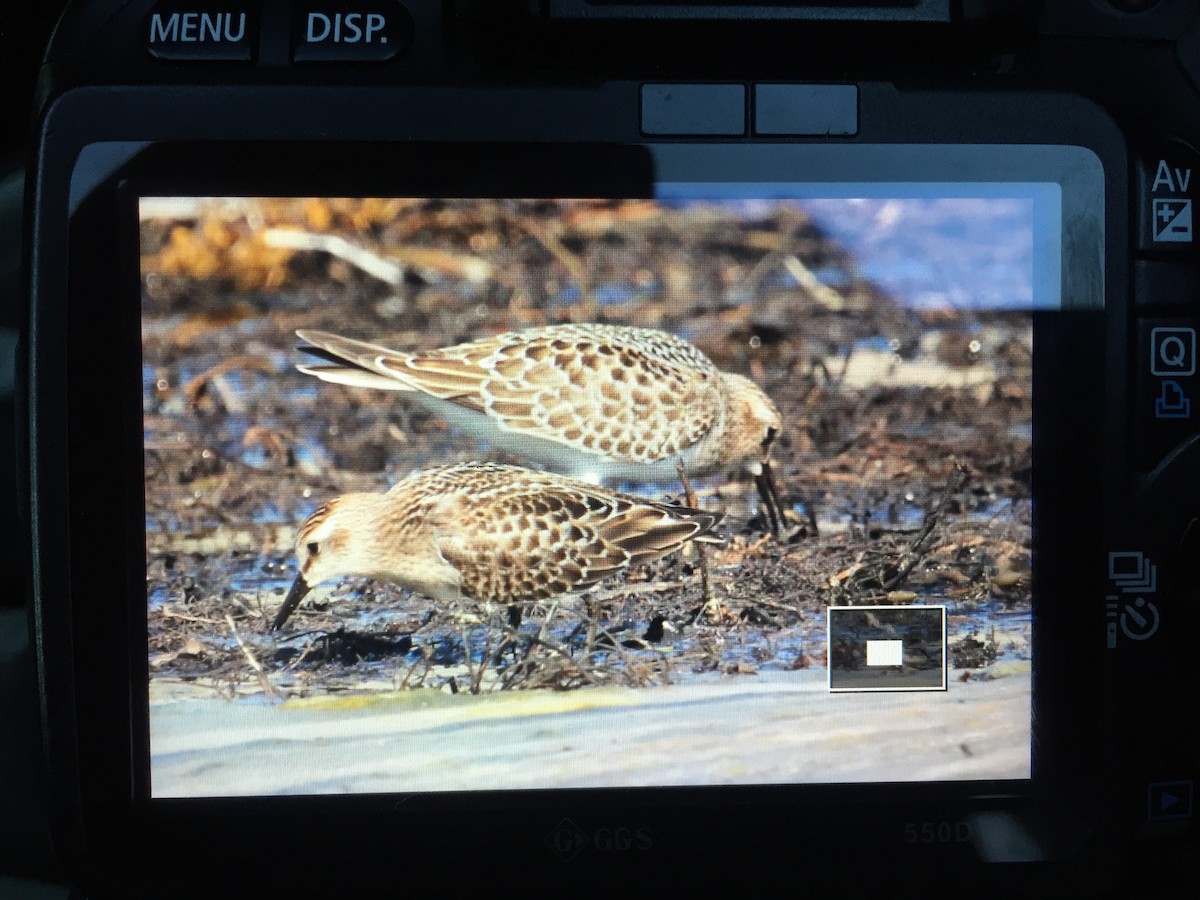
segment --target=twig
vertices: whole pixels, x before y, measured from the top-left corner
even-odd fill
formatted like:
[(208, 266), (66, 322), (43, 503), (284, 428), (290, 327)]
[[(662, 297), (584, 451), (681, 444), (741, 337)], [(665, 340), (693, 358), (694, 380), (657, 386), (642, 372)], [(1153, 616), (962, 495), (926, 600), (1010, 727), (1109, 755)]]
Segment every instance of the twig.
[(497, 627), (507, 635), (524, 642), (534, 643), (561, 656), (568, 661), (575, 663), (574, 659), (569, 648), (548, 638), (538, 635), (533, 635), (514, 629), (506, 623), (500, 623)]
[(531, 236), (564, 266), (572, 276), (583, 285), (586, 275), (582, 259), (568, 248), (556, 234), (552, 233), (550, 229), (531, 219), (501, 205), (500, 214)]
[(475, 686), (477, 682), (476, 670), (471, 661), (471, 650), (468, 635), (462, 617), (458, 617), (457, 622), (459, 628), (459, 632), (463, 645), (464, 663), (470, 676), (471, 692), (476, 693)]
[[(510, 644), (514, 644), (514, 662), (502, 673), (501, 680), (502, 690), (511, 688), (521, 679), (527, 680), (529, 670), (526, 664), (532, 654), (536, 644), (532, 642), (526, 642), (524, 654), (518, 658), (514, 640), (506, 633), (504, 642), (497, 651), (497, 660), (502, 651)], [(539, 629), (538, 636), (545, 637), (550, 623), (558, 608), (558, 601), (553, 601)]]
[(397, 689), (399, 691), (405, 690), (412, 675), (416, 668), (424, 660), (426, 655), (423, 648), (421, 657), (416, 660), (409, 668)]
[(611, 650), (620, 658), (627, 672), (643, 682), (649, 679), (641, 671), (641, 667), (626, 653), (624, 648), (612, 633), (601, 625), (599, 629), (601, 635), (607, 638), (611, 645), (602, 649)]
[(242, 640), (231, 615), (226, 612), (225, 619), (230, 631), (247, 662), (255, 672), (261, 685), (268, 694), (275, 697), (280, 696), (280, 692), (268, 679), (264, 670), (251, 651)]
[(595, 600), (602, 602), (620, 597), (650, 593), (659, 593), (671, 590), (688, 587), (688, 581), (679, 580), (667, 582), (651, 582), (628, 584), (618, 588), (602, 590), (596, 590), (591, 593), (591, 597)]
[[(832, 383), (836, 385), (840, 386), (844, 380), (852, 357), (855, 351), (855, 345), (852, 343), (848, 346), (846, 354), (842, 359), (842, 364), (841, 369), (837, 375), (832, 377)], [(865, 401), (861, 401), (856, 410), (856, 419), (865, 404)]]
[(262, 233), (262, 240), (268, 247), (308, 251), (320, 251), (345, 261), (383, 282), (395, 286), (402, 284), (405, 272), (403, 267), (383, 258), (374, 252), (358, 246), (341, 237), (283, 228), (269, 228)]
[(215, 625), (220, 624), (218, 620), (206, 618), (190, 616), (177, 612), (170, 608), (168, 604), (165, 603), (159, 607), (160, 615), (164, 617), (183, 621), (209, 625)]
[(285, 671), (292, 671), (296, 669), (316, 650), (316, 644), (309, 642), (304, 645), (301, 651), (286, 667)]
[(224, 695), (227, 689), (219, 680), (210, 681), (202, 679), (171, 677), (162, 676), (153, 678), (153, 684), (157, 686), (168, 685), (181, 685), (190, 688), (200, 688)]
[(586, 634), (584, 650), (585, 658), (590, 658), (593, 652), (597, 635), (598, 621), (598, 614), (596, 611), (594, 598), (589, 596), (585, 598), (586, 614)]
[(783, 266), (797, 283), (801, 287), (818, 303), (829, 311), (838, 312), (845, 308), (846, 302), (843, 296), (835, 289), (825, 284), (794, 254), (789, 254), (783, 257)]
[(477, 671), (472, 675), (470, 690), (472, 694), (479, 694), (491, 651), (491, 639), (488, 635), (485, 640), (481, 656), (481, 661)]
[(798, 605), (788, 605), (776, 602), (760, 596), (753, 601), (753, 605), (766, 608), (794, 614), (800, 611)]
[[(586, 683), (594, 683), (595, 679), (592, 673), (575, 659), (568, 648), (541, 635), (533, 635), (517, 631), (505, 623), (498, 626), (505, 634), (517, 640), (524, 641), (530, 646), (535, 645), (540, 646), (558, 656)], [(528, 661), (529, 653), (522, 660), (521, 666)]]
[(881, 584), (884, 592), (892, 590), (904, 581), (928, 551), (931, 537), (947, 506), (951, 497), (961, 491), (967, 479), (967, 473), (959, 463), (954, 462), (945, 487), (936, 507), (927, 514), (925, 522), (903, 557), (904, 561), (895, 575)]
[(531, 236), (564, 267), (580, 286), (581, 304), (585, 309), (585, 314), (590, 316), (599, 308), (592, 295), (592, 288), (586, 267), (582, 258), (567, 247), (557, 234), (553, 233), (551, 229), (501, 204), (497, 207), (500, 215)]
[(220, 378), (228, 372), (240, 369), (250, 369), (269, 375), (275, 375), (275, 367), (267, 360), (260, 357), (242, 355), (225, 359), (189, 380), (183, 390), (190, 406), (195, 408), (210, 383), (216, 385), (223, 401), (231, 411), (243, 404)]

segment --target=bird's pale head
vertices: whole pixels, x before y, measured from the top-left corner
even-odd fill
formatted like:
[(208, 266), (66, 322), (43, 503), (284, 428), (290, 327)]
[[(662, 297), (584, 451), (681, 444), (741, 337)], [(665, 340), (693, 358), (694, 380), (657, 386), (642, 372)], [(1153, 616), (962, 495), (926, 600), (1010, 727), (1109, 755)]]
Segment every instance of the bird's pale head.
[(741, 375), (724, 373), (728, 402), (727, 406), (731, 419), (726, 423), (724, 459), (743, 468), (757, 477), (763, 473), (763, 464), (769, 460), (771, 446), (782, 429), (782, 418), (776, 405), (756, 383)]
[(349, 573), (353, 569), (346, 563), (347, 556), (353, 556), (354, 534), (346, 521), (350, 513), (351, 497), (340, 497), (320, 506), (309, 516), (296, 535), (296, 560), (300, 565), (300, 575), (311, 586)]
[(296, 547), (299, 573), (271, 627), (278, 630), (313, 586), (326, 581), (350, 575), (369, 574), (376, 568), (370, 529), (363, 527), (364, 520), (369, 522), (372, 504), (378, 502), (378, 498), (369, 494), (348, 494), (326, 503), (313, 512), (297, 532)]

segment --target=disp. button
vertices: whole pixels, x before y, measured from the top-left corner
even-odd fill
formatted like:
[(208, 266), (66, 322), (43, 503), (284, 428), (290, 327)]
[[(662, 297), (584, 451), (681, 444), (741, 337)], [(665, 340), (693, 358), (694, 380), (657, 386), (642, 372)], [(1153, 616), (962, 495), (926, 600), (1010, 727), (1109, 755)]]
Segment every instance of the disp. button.
[(384, 0), (370, 0), (360, 3), (331, 3), (302, 6), (297, 10), (292, 31), (293, 62), (362, 63), (383, 62), (396, 58), (407, 48), (413, 36), (413, 23), (407, 12), (397, 3)]

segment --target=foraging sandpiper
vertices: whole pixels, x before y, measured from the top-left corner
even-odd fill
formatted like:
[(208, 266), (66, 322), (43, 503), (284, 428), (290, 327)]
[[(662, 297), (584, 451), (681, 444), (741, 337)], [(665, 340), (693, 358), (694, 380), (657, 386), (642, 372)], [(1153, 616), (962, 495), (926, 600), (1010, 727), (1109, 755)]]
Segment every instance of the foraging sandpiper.
[(279, 629), (314, 584), (354, 574), (393, 583), (441, 602), (469, 600), (511, 604), (583, 592), (603, 579), (674, 552), (691, 540), (708, 536), (721, 514), (665, 503), (653, 502), (560, 476), (509, 466), (485, 463), (438, 467), (416, 473), (381, 494), (359, 493), (345, 494), (319, 507), (299, 529), (296, 545), (300, 571), (270, 627)]

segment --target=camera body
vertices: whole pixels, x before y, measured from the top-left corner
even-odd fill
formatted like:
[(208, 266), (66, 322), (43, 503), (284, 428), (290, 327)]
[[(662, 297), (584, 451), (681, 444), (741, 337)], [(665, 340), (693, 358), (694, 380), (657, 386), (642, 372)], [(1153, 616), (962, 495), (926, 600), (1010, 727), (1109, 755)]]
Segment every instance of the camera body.
[[(1196, 847), (1193, 803), (1199, 755), (1190, 700), (1200, 686), (1188, 653), (1200, 619), (1200, 379), (1200, 246), (1191, 219), (1200, 184), (1200, 11), (1195, 3), (957, 3), (778, 5), (550, 3), (113, 3), (68, 8), (45, 58), (29, 196), (28, 479), (44, 726), (59, 848), (86, 884), (117, 891), (303, 890), (436, 879), (456, 888), (510, 889), (514, 872), (533, 885), (676, 881), (712, 887), (827, 882), (851, 891), (933, 878), (936, 885), (1102, 892), (1117, 884), (1151, 893), (1177, 876)], [(781, 777), (673, 779), (665, 763), (645, 780), (538, 781), (539, 756), (484, 784), (457, 779), (458, 757), (430, 755), (426, 768), (448, 767), (434, 790), (400, 778), (350, 790), (267, 789), (163, 791), (172, 753), (191, 752), (186, 739), (152, 751), (171, 724), (148, 713), (163, 650), (146, 644), (162, 610), (153, 597), (159, 554), (148, 521), (155, 499), (157, 395), (181, 391), (199, 369), (160, 374), (182, 344), (156, 351), (156, 327), (196, 325), (235, 335), (229, 293), (204, 295), (194, 272), (154, 311), (169, 223), (205, 219), (194, 198), (483, 198), (478, 206), (428, 207), (471, 218), (498, 198), (613, 200), (618, 214), (656, 197), (665, 211), (716, 196), (738, 215), (760, 198), (803, 196), (826, 202), (999, 197), (1028, 209), (1032, 396), (1029, 418), (1029, 689), (1023, 775), (1000, 769), (969, 777), (803, 777), (804, 760), (790, 757)], [(244, 295), (287, 319), (287, 340), (324, 301), (290, 302), (246, 288)], [(413, 304), (444, 262), (408, 258), (394, 292)], [(578, 232), (555, 244), (530, 208), (516, 207), (525, 227), (570, 273)], [(794, 326), (750, 312), (750, 347), (792, 338)], [(231, 617), (222, 646), (232, 659), (263, 654)], [(286, 568), (299, 519), (285, 514), (278, 548), (252, 551)], [(868, 758), (899, 738), (885, 725), (841, 754)], [(945, 696), (985, 680), (954, 664)], [(444, 329), (445, 346), (486, 332), (479, 323)], [(209, 381), (193, 382), (188, 415), (201, 418)], [(211, 861), (179, 865), (178, 848), (212, 847)], [(214, 753), (259, 759), (253, 741)], [(871, 527), (847, 516), (869, 557)], [(278, 657), (261, 675), (272, 685), (291, 658)], [(436, 310), (403, 325), (437, 330)], [(171, 559), (195, 560), (196, 544), (179, 543)], [(835, 862), (796, 873), (795, 857)], [(803, 259), (826, 287), (849, 288)], [(459, 732), (448, 725), (429, 739), (451, 745)], [(800, 716), (777, 729), (821, 729)], [(1148, 852), (1165, 861), (1152, 873), (1138, 862)], [(679, 727), (701, 728), (705, 706)], [(312, 266), (290, 257), (290, 278)], [(767, 598), (788, 605), (794, 585)], [(796, 543), (828, 540), (828, 526)], [(186, 601), (169, 608), (203, 619)], [(596, 269), (579, 290), (597, 292)], [(825, 491), (815, 474), (804, 491)]]

